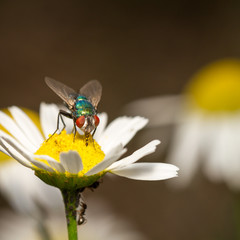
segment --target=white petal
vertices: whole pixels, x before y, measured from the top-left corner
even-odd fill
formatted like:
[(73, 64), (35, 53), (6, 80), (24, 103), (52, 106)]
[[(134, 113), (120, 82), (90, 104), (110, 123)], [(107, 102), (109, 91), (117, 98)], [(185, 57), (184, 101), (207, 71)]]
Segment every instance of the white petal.
[(205, 122), (201, 115), (197, 114), (187, 115), (183, 122), (178, 125), (172, 142), (166, 162), (179, 166), (181, 170), (181, 175), (177, 181), (172, 181), (171, 183), (179, 187), (183, 187), (189, 184), (195, 173), (199, 165), (199, 154), (201, 150), (202, 134), (203, 136), (202, 124)]
[(156, 148), (157, 145), (161, 143), (160, 142), (159, 140), (154, 140), (152, 141), (143, 147), (136, 151), (131, 155), (120, 160), (112, 164), (107, 170), (116, 170), (120, 168), (124, 167), (137, 161), (145, 156), (150, 154), (154, 152), (155, 152)]
[[(56, 105), (54, 104), (47, 104), (42, 102), (40, 105), (40, 120), (44, 135), (46, 139), (48, 138), (49, 134), (53, 134), (57, 128), (57, 121), (60, 108)], [(66, 125), (66, 129), (67, 133), (70, 133), (72, 131), (73, 127), (73, 120), (65, 117), (63, 115), (64, 122)], [(58, 134), (63, 129), (63, 125), (61, 120), (59, 118), (59, 127)], [(61, 108), (67, 111), (64, 106)]]
[(38, 160), (36, 160), (34, 159), (35, 155), (33, 155), (31, 159), (29, 159), (30, 162), (39, 168), (45, 170), (49, 172), (55, 172), (53, 171), (55, 170), (50, 167), (45, 163)]
[(36, 126), (28, 116), (26, 113), (25, 113), (19, 108), (15, 106), (13, 106), (8, 108), (9, 110), (16, 122), (19, 127), (28, 139), (37, 147), (41, 146), (40, 145), (44, 140), (40, 132)]
[(123, 148), (122, 144), (119, 144), (115, 145), (111, 148), (107, 154), (105, 154), (105, 158), (110, 158), (114, 156), (119, 156), (119, 159), (125, 152), (126, 154), (127, 149), (125, 148)]
[(65, 171), (65, 170), (62, 164), (57, 161), (53, 158), (47, 155), (34, 155), (34, 158), (37, 158), (47, 160), (50, 166), (55, 169), (59, 172), (64, 173)]
[[(21, 158), (22, 157), (24, 157), (24, 159), (28, 159), (27, 157), (23, 155), (23, 153), (30, 154), (32, 153), (18, 142), (11, 136), (1, 130), (0, 131), (0, 139), (3, 138), (1, 139), (5, 140), (10, 146), (7, 148), (10, 149), (13, 154)], [(4, 149), (5, 153), (8, 155), (10, 154)], [(21, 157), (19, 155), (20, 153)]]
[(206, 163), (205, 168), (205, 172), (210, 179), (216, 181), (224, 180), (230, 187), (240, 188), (240, 179), (239, 175), (240, 167), (240, 152), (239, 148), (240, 140), (239, 134), (240, 132), (239, 121), (239, 117), (235, 116), (230, 117), (228, 116), (222, 116), (214, 121), (215, 125), (211, 127), (215, 130), (214, 139), (214, 143), (213, 147), (209, 150), (208, 158), (205, 163)]
[(157, 127), (159, 126), (172, 124), (178, 122), (179, 118), (178, 115), (182, 108), (183, 100), (181, 95), (168, 95), (166, 96), (160, 96), (162, 97), (157, 96), (138, 100), (134, 101), (129, 104), (124, 108), (124, 112), (128, 114), (135, 115), (143, 116), (149, 119), (150, 121), (148, 125), (148, 127)]
[(97, 173), (102, 171), (108, 167), (118, 159), (119, 159), (121, 155), (123, 155), (126, 151), (127, 150), (123, 148), (121, 144), (120, 144), (112, 148), (112, 149), (109, 155), (105, 157), (105, 159), (101, 162), (96, 165), (85, 174), (86, 175), (88, 176), (93, 175)]
[(23, 154), (23, 153), (20, 149), (16, 149), (15, 146), (12, 146), (11, 142), (4, 138), (0, 138), (0, 144), (3, 149), (4, 149), (7, 154), (8, 155), (16, 160), (23, 165), (29, 168), (34, 169), (29, 162), (29, 159), (26, 159)]
[(148, 123), (148, 120), (144, 118), (140, 117), (136, 116), (138, 117), (120, 117), (111, 122), (103, 133), (98, 142), (102, 148), (102, 149), (107, 155), (108, 151), (112, 148), (113, 143), (116, 144), (122, 144), (124, 147), (134, 136), (134, 135)]
[(107, 124), (108, 116), (104, 111), (103, 113), (99, 113), (98, 116), (100, 120), (100, 123), (96, 130), (95, 135), (94, 133), (94, 138), (98, 143), (98, 141), (100, 138), (102, 134), (105, 129)]
[(0, 124), (13, 136), (23, 145), (28, 149), (33, 152), (37, 150), (37, 146), (34, 146), (27, 138), (21, 130), (13, 120), (12, 118), (11, 118), (6, 114), (1, 111), (0, 112)]
[[(227, 142), (224, 135), (225, 131), (222, 123), (220, 115), (218, 119), (212, 118), (205, 120), (205, 126), (202, 127), (202, 132), (205, 132), (205, 142), (204, 139), (202, 143), (203, 149), (203, 156), (205, 160), (203, 164), (204, 170), (204, 171), (207, 176), (211, 181), (218, 182), (222, 180), (222, 171), (221, 162), (222, 158), (221, 154), (224, 154), (224, 159), (225, 157), (225, 151), (226, 147), (224, 145), (228, 143), (229, 141), (228, 139)], [(228, 156), (229, 160), (227, 162), (232, 158)]]
[(0, 143), (2, 142), (2, 147), (4, 147), (7, 152), (8, 150), (9, 155), (18, 161), (25, 166), (30, 168), (34, 169), (34, 168), (29, 162), (40, 168), (48, 171), (53, 172), (54, 170), (42, 162), (40, 162), (34, 159), (34, 155), (33, 155), (30, 153), (22, 150), (16, 145), (14, 143), (10, 138), (8, 139), (4, 137), (2, 137)]
[(7, 151), (1, 146), (0, 147), (0, 151), (5, 154), (8, 155), (9, 155)]
[(69, 151), (67, 152), (62, 152), (60, 155), (60, 161), (64, 167), (66, 171), (67, 171), (73, 174), (76, 174), (83, 169), (83, 166), (81, 158), (78, 153), (79, 152), (73, 151)]
[(118, 156), (114, 157), (103, 159), (105, 160), (101, 162), (95, 166), (84, 175), (89, 176), (90, 176), (98, 173), (102, 171), (112, 164), (112, 163), (116, 161), (118, 157), (116, 157)]
[(26, 148), (24, 147), (26, 146), (23, 146), (11, 136), (1, 130), (0, 131), (0, 138), (4, 139), (6, 141), (12, 146), (16, 149), (21, 149), (17, 151), (22, 152), (27, 154), (29, 154), (33, 153)]
[(49, 134), (53, 134), (57, 127), (57, 119), (59, 111), (58, 107), (54, 104), (50, 104), (42, 103), (40, 105), (40, 120), (41, 126), (43, 130), (44, 135), (46, 139), (48, 138)]
[(118, 170), (110, 171), (113, 173), (120, 176), (125, 177), (132, 179), (139, 180), (146, 180), (151, 181), (167, 179), (169, 178), (176, 177), (177, 175), (178, 168), (175, 166), (170, 164), (158, 163), (135, 163), (123, 168), (122, 168)]

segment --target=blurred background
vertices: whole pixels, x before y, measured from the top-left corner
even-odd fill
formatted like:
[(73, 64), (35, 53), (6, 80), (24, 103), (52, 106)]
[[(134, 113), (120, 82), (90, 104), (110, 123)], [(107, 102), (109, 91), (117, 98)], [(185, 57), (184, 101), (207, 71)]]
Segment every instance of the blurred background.
[[(98, 110), (107, 112), (110, 121), (123, 114), (125, 105), (137, 99), (154, 96), (180, 93), (193, 74), (203, 66), (220, 58), (233, 57), (240, 57), (240, 1), (234, 1), (142, 1), (29, 1), (0, 1), (0, 54), (1, 58), (0, 71), (1, 87), (0, 108), (16, 105), (38, 111), (40, 102), (57, 103), (61, 101), (45, 84), (44, 77), (48, 76), (62, 82), (75, 89), (79, 89), (83, 84), (92, 79), (97, 79), (103, 84), (103, 94)], [(234, 194), (223, 184), (212, 184), (199, 172), (187, 188), (180, 190), (169, 188), (165, 181), (153, 182), (144, 182), (118, 178), (105, 177), (103, 183), (94, 193), (90, 192), (86, 193), (86, 202), (89, 195), (96, 199), (105, 198), (118, 216), (134, 224), (135, 228), (149, 239), (179, 240), (184, 239), (206, 240), (211, 239), (237, 239), (233, 211)], [(151, 139), (157, 138), (165, 142), (166, 129), (158, 129), (139, 142), (138, 140), (148, 128), (139, 133), (128, 147), (130, 153)], [(153, 154), (153, 159), (145, 158), (144, 161), (165, 161), (165, 148)], [(6, 199), (1, 196), (1, 210), (9, 207)], [(167, 130), (167, 138), (171, 138), (171, 125)]]

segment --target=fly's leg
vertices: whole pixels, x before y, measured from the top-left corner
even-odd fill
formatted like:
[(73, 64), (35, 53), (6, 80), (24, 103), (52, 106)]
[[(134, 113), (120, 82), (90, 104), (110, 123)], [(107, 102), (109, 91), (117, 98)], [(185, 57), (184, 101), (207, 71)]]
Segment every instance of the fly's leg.
[(64, 116), (72, 119), (73, 118), (71, 113), (67, 112), (63, 110), (60, 110), (58, 114), (57, 123), (57, 127), (53, 134), (46, 140), (48, 141), (59, 129), (59, 119), (61, 119), (63, 126), (62, 131), (61, 129), (61, 133), (66, 127), (66, 125), (64, 121), (62, 116)]
[(63, 124), (64, 125), (61, 131), (62, 132), (66, 127), (66, 125), (62, 117), (63, 116), (67, 117), (68, 118), (73, 119), (73, 118), (72, 114), (63, 110), (60, 110), (58, 116), (57, 130), (56, 131), (59, 129), (59, 117), (60, 117)]
[(74, 125), (72, 132), (74, 132), (74, 142), (75, 140), (75, 139), (77, 131), (76, 126), (76, 122), (74, 118), (73, 119), (73, 127)]
[(89, 133), (85, 133), (86, 139), (86, 146), (88, 146), (89, 138)]
[[(94, 138), (93, 137), (96, 131), (96, 127), (93, 131), (92, 136), (93, 146), (94, 144)], [(88, 139), (89, 137), (89, 133), (88, 136), (86, 136), (86, 147), (88, 145), (88, 141), (87, 140), (90, 140)], [(95, 147), (95, 146), (94, 145), (94, 147)]]
[(95, 133), (97, 128), (95, 128), (92, 134), (92, 138), (93, 137)]

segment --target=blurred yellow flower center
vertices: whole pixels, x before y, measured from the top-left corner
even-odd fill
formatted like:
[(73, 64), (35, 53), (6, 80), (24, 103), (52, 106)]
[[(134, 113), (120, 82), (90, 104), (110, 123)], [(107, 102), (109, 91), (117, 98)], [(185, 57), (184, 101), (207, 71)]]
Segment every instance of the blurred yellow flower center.
[[(60, 162), (60, 153), (64, 152), (68, 152), (70, 150), (78, 152), (82, 160), (83, 166), (83, 170), (77, 174), (81, 177), (93, 167), (103, 160), (105, 156), (104, 152), (101, 149), (97, 142), (93, 139), (91, 135), (87, 138), (78, 134), (74, 138), (74, 134), (67, 134), (64, 129), (60, 134), (55, 134), (48, 139), (49, 140), (44, 141), (40, 148), (37, 150), (36, 155), (47, 155), (51, 157)], [(46, 160), (38, 159), (44, 162), (49, 165)], [(86, 142), (89, 144), (86, 146)]]
[(228, 60), (224, 60), (213, 63), (204, 68), (193, 77), (191, 81), (186, 88), (186, 92), (191, 102), (202, 109), (213, 112), (218, 112), (235, 111), (240, 110), (240, 60), (229, 59)]

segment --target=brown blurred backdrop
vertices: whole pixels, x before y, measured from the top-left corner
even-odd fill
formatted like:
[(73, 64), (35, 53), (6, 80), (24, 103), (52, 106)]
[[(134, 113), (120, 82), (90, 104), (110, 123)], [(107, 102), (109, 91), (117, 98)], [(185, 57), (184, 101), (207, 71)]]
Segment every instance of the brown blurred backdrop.
[[(240, 57), (240, 1), (165, 1), (33, 1), (2, 1), (0, 3), (0, 79), (1, 86), (0, 107), (16, 105), (38, 110), (40, 102), (59, 102), (59, 98), (44, 84), (44, 76), (49, 76), (65, 83), (73, 88), (78, 89), (90, 79), (99, 79), (103, 86), (103, 96), (99, 107), (100, 111), (105, 111), (109, 114), (110, 120), (122, 114), (124, 105), (135, 99), (157, 95), (180, 93), (184, 85), (195, 71), (209, 62), (223, 57)], [(167, 188), (164, 182), (142, 182), (118, 178), (105, 178), (104, 182), (96, 192), (88, 194), (106, 198), (120, 215), (133, 222), (149, 239), (180, 240), (193, 239), (197, 240), (220, 239), (235, 239), (232, 211), (233, 195), (224, 185), (215, 185), (208, 182), (199, 175), (187, 190), (177, 191)], [(130, 146), (130, 152), (139, 146), (136, 138)], [(153, 160), (164, 161), (163, 157), (155, 155)], [(159, 131), (159, 136), (153, 135), (164, 142)]]

